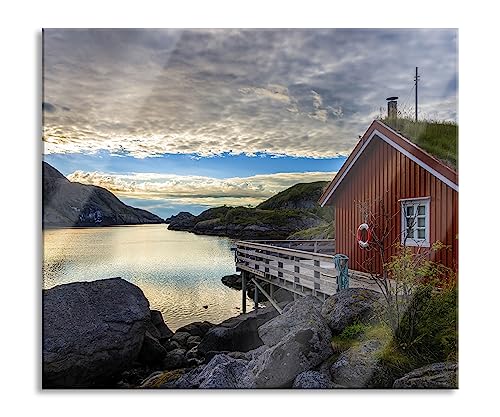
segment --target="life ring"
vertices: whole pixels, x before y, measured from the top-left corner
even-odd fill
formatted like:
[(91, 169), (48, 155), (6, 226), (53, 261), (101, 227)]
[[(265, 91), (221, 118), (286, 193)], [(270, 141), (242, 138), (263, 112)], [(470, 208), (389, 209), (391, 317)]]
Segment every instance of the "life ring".
[[(368, 225), (369, 224), (364, 223), (360, 224), (357, 230), (357, 239), (358, 243), (361, 248), (368, 248), (371, 237), (371, 231)], [(367, 230), (367, 236), (365, 241), (362, 240), (362, 234), (363, 230)]]

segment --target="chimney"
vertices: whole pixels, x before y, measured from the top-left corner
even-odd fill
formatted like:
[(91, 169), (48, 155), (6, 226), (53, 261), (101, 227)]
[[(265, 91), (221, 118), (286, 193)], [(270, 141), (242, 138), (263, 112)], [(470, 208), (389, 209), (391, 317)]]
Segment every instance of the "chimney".
[(397, 118), (397, 103), (398, 97), (394, 96), (393, 97), (389, 97), (386, 99), (388, 102), (388, 113), (387, 115), (389, 119), (393, 119)]

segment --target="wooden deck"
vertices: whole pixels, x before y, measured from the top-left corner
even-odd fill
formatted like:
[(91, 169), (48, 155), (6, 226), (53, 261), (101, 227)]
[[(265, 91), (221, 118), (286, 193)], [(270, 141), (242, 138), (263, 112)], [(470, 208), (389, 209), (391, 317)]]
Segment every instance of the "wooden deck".
[(266, 241), (240, 241), (236, 242), (235, 258), (237, 270), (242, 271), (243, 278), (270, 283), (270, 295), (272, 299), (274, 287), (283, 288), (295, 294), (304, 295), (313, 295), (321, 299), (325, 299), (337, 291), (337, 280), (338, 272), (334, 264), (335, 246), (335, 240), (270, 240)]

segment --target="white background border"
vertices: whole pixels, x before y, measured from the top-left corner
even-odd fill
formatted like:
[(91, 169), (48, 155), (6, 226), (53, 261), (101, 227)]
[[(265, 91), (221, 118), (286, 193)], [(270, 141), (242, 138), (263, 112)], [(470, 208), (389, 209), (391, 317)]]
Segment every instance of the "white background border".
[[(147, 415), (185, 416), (299, 415), (433, 416), (490, 415), (494, 413), (498, 376), (497, 330), (498, 304), (498, 248), (493, 241), (495, 232), (489, 225), (494, 219), (480, 209), (497, 200), (499, 139), (496, 124), (498, 117), (498, 48), (495, 44), (499, 38), (497, 16), (490, 2), (463, 3), (448, 1), (358, 1), (354, 2), (314, 1), (187, 1), (96, 1), (72, 2), (64, 1), (3, 2), (1, 21), (1, 73), (2, 97), (0, 101), (2, 121), (2, 194), (1, 213), (2, 225), (1, 350), (1, 383), (2, 411), (4, 415), (96, 416)], [(245, 392), (204, 392), (74, 391), (40, 392), (40, 290), (41, 286), (40, 177), (41, 27), (371, 27), (460, 27), (459, 71), (460, 107), (460, 390), (450, 392), (337, 391), (319, 392), (273, 391)]]

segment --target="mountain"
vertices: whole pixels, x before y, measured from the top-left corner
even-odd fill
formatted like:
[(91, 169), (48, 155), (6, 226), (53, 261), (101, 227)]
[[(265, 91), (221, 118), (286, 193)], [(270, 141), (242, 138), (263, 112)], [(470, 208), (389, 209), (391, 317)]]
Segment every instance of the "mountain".
[(43, 227), (101, 226), (158, 223), (164, 223), (161, 218), (145, 210), (132, 207), (125, 204), (109, 191), (101, 187), (90, 185), (86, 185), (70, 181), (52, 166), (43, 161), (42, 181), (43, 185)]
[(178, 230), (189, 231), (199, 234), (218, 235), (241, 239), (285, 239), (292, 235), (300, 232), (305, 233), (303, 238), (315, 238), (316, 233), (320, 238), (332, 236), (332, 230), (333, 211), (329, 208), (320, 208), (317, 201), (328, 182), (314, 182), (297, 184), (279, 193), (260, 204), (256, 208), (223, 206), (209, 209), (196, 216), (186, 212), (182, 212), (166, 220), (171, 230)]

